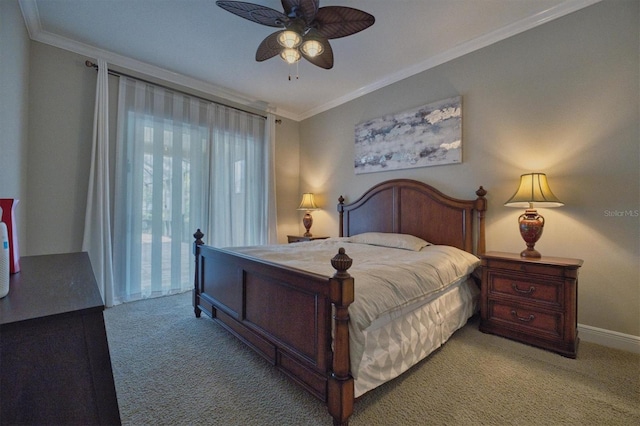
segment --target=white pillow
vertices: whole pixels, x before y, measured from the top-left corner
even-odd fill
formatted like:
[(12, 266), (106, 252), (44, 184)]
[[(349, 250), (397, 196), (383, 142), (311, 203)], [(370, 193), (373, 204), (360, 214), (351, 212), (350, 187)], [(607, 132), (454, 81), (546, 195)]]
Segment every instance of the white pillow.
[(373, 245), (389, 247), (414, 251), (419, 251), (424, 247), (431, 245), (432, 244), (420, 238), (407, 234), (368, 232), (351, 236), (350, 241), (354, 243), (368, 244)]

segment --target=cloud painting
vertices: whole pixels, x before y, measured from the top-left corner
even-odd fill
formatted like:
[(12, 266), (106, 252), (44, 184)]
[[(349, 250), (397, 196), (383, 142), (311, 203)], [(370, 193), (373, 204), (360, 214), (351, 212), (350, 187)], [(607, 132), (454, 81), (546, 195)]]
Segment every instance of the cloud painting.
[(385, 116), (355, 125), (355, 174), (448, 164), (460, 163), (462, 156), (462, 124), (461, 97), (457, 96), (396, 114)]

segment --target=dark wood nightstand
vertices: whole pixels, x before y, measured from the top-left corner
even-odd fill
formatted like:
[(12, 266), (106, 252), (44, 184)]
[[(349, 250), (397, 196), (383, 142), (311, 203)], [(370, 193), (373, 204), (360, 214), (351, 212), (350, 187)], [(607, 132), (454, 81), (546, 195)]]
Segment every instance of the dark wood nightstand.
[(307, 241), (320, 240), (330, 238), (327, 236), (312, 236), (308, 237), (304, 236), (298, 236), (288, 235), (288, 243), (293, 243)]
[(571, 358), (576, 358), (578, 344), (577, 329), (577, 300), (578, 270), (583, 264), (583, 260), (566, 258), (544, 257), (538, 259), (524, 258), (514, 253), (489, 252), (481, 256), (482, 263), (481, 314), (480, 331), (491, 333), (550, 350)]

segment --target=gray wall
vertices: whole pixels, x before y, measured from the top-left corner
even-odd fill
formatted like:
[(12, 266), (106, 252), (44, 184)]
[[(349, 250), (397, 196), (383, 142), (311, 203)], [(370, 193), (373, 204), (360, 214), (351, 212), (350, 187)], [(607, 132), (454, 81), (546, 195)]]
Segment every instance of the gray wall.
[(287, 243), (287, 235), (301, 235), (299, 225), (302, 220), (302, 214), (296, 210), (300, 202), (301, 195), (305, 188), (299, 188), (299, 170), (300, 158), (299, 135), (299, 124), (294, 121), (282, 118), (281, 123), (276, 125), (276, 183), (278, 230), (278, 243)]
[[(599, 3), (386, 87), (301, 122), (301, 185), (320, 194), (326, 210), (314, 213), (314, 234), (337, 235), (337, 222), (334, 206), (339, 194), (352, 201), (373, 184), (391, 178), (412, 178), (432, 184), (446, 193), (463, 198), (472, 198), (479, 184), (488, 189), (487, 250), (518, 252), (525, 248), (517, 227), (517, 218), (523, 210), (504, 207), (503, 203), (515, 192), (520, 174), (533, 171), (546, 172), (554, 192), (565, 204), (563, 208), (538, 210), (547, 220), (543, 237), (536, 246), (544, 255), (584, 259), (579, 282), (579, 323), (640, 336), (640, 222), (638, 216), (611, 216), (612, 211), (636, 211), (640, 208), (639, 141), (639, 1), (616, 0)], [(405, 110), (456, 95), (463, 96), (463, 164), (359, 175), (354, 175), (354, 126), (362, 121)]]
[(20, 252), (26, 248), (26, 213), (28, 204), (27, 193), (27, 167), (28, 113), (29, 86), (28, 82), (29, 72), (29, 39), (17, 1), (0, 1), (0, 198), (12, 198), (20, 200), (15, 209)]
[(28, 232), (27, 237), (28, 254), (62, 253), (81, 250), (92, 144), (92, 133), (97, 73), (84, 65), (85, 58), (64, 50), (53, 48), (38, 42), (31, 42), (29, 152), (29, 165), (28, 184), (29, 206), (27, 213)]

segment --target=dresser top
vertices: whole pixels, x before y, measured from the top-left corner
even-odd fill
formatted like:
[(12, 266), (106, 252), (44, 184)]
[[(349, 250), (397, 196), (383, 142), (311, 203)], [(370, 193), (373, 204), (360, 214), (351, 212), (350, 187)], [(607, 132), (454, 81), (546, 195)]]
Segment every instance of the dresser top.
[(0, 300), (0, 325), (6, 325), (28, 320), (58, 315), (104, 310), (104, 305), (98, 288), (87, 252), (20, 257), (21, 271), (10, 276), (10, 289), (8, 295)]
[(479, 257), (489, 259), (537, 264), (562, 266), (565, 267), (579, 267), (583, 265), (583, 260), (579, 259), (544, 256), (540, 258), (521, 257), (519, 253), (495, 252), (487, 252)]

